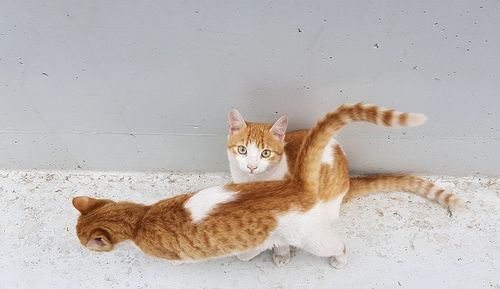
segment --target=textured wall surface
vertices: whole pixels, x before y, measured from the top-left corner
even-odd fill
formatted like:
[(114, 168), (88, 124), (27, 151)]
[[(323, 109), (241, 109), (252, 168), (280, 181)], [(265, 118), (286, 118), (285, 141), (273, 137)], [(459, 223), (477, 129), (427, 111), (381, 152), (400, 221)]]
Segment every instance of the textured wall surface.
[(387, 129), (366, 125), (353, 125), (346, 129), (340, 139), (347, 151), (353, 169), (359, 172), (386, 171), (410, 171), (429, 174), (478, 174), (499, 175), (500, 121), (500, 1), (309, 1), (177, 1), (30, 1), (2, 0), (0, 7), (0, 168), (120, 170), (223, 170), (227, 168), (225, 156), (226, 114), (231, 107), (237, 107), (250, 120), (273, 121), (283, 114), (291, 116), (291, 128), (309, 127), (328, 110), (343, 102), (364, 101), (405, 110), (427, 113), (430, 119), (426, 126), (405, 130)]

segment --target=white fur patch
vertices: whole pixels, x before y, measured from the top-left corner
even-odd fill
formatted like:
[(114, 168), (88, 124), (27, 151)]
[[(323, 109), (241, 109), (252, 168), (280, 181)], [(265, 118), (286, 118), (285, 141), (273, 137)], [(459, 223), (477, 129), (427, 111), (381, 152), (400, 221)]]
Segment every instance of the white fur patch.
[(335, 199), (330, 201), (317, 203), (313, 208), (306, 212), (296, 212), (290, 211), (279, 217), (278, 226), (273, 234), (271, 242), (277, 245), (291, 245), (301, 247), (306, 243), (313, 241), (317, 241), (319, 247), (334, 241), (331, 239), (332, 235), (332, 223), (338, 219), (340, 207), (345, 192)]
[(426, 122), (427, 120), (427, 116), (423, 114), (419, 113), (410, 113), (408, 118), (407, 121), (407, 126), (417, 126), (422, 124)]
[(334, 149), (333, 151), (334, 146), (338, 144), (338, 143), (333, 137), (325, 147), (323, 151), (321, 162), (324, 163), (331, 165), (333, 165), (334, 161)]
[(259, 165), (260, 158), (261, 152), (257, 145), (253, 143), (249, 143), (247, 146), (247, 157), (246, 155), (247, 161), (247, 165), (251, 166), (252, 167), (258, 167)]
[(227, 151), (230, 165), (231, 174), (234, 182), (239, 183), (261, 181), (265, 181), (282, 179), (288, 171), (287, 161), (285, 156), (282, 157), (281, 162), (277, 164), (272, 164), (268, 159), (260, 157), (262, 152), (254, 142), (247, 144), (247, 153), (244, 155), (233, 153), (231, 149)]
[[(231, 175), (233, 183), (239, 183), (254, 182), (265, 181), (280, 180), (284, 179), (288, 171), (287, 155), (284, 152), (281, 159), (278, 164), (267, 164), (263, 170), (263, 171), (256, 174), (250, 174), (248, 169), (246, 167), (246, 162), (242, 165), (243, 160), (238, 159), (229, 149), (227, 153), (229, 161)], [(261, 163), (260, 168), (264, 167)]]
[(209, 215), (212, 210), (219, 204), (228, 202), (234, 199), (236, 195), (236, 192), (229, 191), (225, 190), (223, 186), (219, 186), (215, 187), (212, 187), (202, 190), (195, 194), (187, 201), (184, 208), (190, 211), (193, 222), (199, 222)]
[(426, 122), (428, 120), (427, 119), (426, 115), (419, 113), (408, 113), (406, 123), (407, 124), (403, 125), (399, 124), (399, 119), (400, 115), (404, 113), (404, 112), (395, 111), (394, 114), (393, 118), (391, 120), (391, 126), (394, 127), (409, 127), (418, 126)]

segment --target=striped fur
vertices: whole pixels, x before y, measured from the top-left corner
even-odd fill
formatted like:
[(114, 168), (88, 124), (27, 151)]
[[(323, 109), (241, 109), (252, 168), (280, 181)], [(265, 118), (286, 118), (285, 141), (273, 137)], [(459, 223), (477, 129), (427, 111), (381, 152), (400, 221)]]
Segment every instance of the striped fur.
[(366, 195), (375, 193), (398, 192), (402, 191), (416, 194), (420, 196), (436, 202), (443, 206), (452, 210), (456, 210), (465, 206), (464, 202), (451, 192), (445, 190), (434, 184), (419, 177), (401, 174), (380, 174), (376, 175), (353, 177), (350, 178), (350, 187), (348, 192), (344, 198), (344, 201), (348, 201), (354, 197)]
[(314, 128), (310, 130), (303, 143), (300, 151), (297, 157), (296, 166), (292, 173), (292, 177), (302, 184), (307, 192), (313, 193), (318, 191), (320, 185), (317, 181), (320, 175), (322, 154), (315, 151), (322, 151), (326, 147), (331, 138), (335, 136), (337, 132), (347, 124), (354, 122), (367, 122), (387, 126), (397, 126), (406, 127), (420, 125), (426, 121), (425, 115), (421, 114), (403, 112), (399, 112), (392, 109), (388, 109), (373, 105), (369, 105), (359, 103), (342, 105), (334, 111), (329, 113), (318, 122)]

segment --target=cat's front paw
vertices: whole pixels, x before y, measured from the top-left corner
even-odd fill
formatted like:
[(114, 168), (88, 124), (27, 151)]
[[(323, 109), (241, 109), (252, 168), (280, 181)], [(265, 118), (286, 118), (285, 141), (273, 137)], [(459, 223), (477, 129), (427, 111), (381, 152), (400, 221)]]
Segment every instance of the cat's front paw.
[(346, 254), (341, 254), (343, 255), (336, 256), (332, 256), (329, 261), (331, 266), (335, 268), (336, 269), (340, 269), (346, 266), (344, 265), (347, 265), (348, 259), (348, 258)]
[(273, 252), (273, 257), (272, 255), (275, 264), (279, 267), (283, 267), (284, 266), (290, 262), (290, 254), (288, 251), (288, 254), (281, 255), (274, 253)]

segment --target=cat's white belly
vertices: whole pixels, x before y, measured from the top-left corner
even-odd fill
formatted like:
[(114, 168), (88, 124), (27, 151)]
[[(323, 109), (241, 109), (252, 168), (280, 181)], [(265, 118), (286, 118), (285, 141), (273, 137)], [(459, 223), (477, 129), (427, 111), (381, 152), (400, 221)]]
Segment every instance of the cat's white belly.
[(330, 233), (333, 229), (332, 225), (334, 221), (338, 219), (340, 207), (344, 194), (331, 201), (319, 203), (307, 212), (293, 212), (287, 213), (279, 217), (278, 226), (276, 230), (271, 234), (275, 245), (292, 245), (300, 248), (311, 240), (326, 238), (331, 237)]

